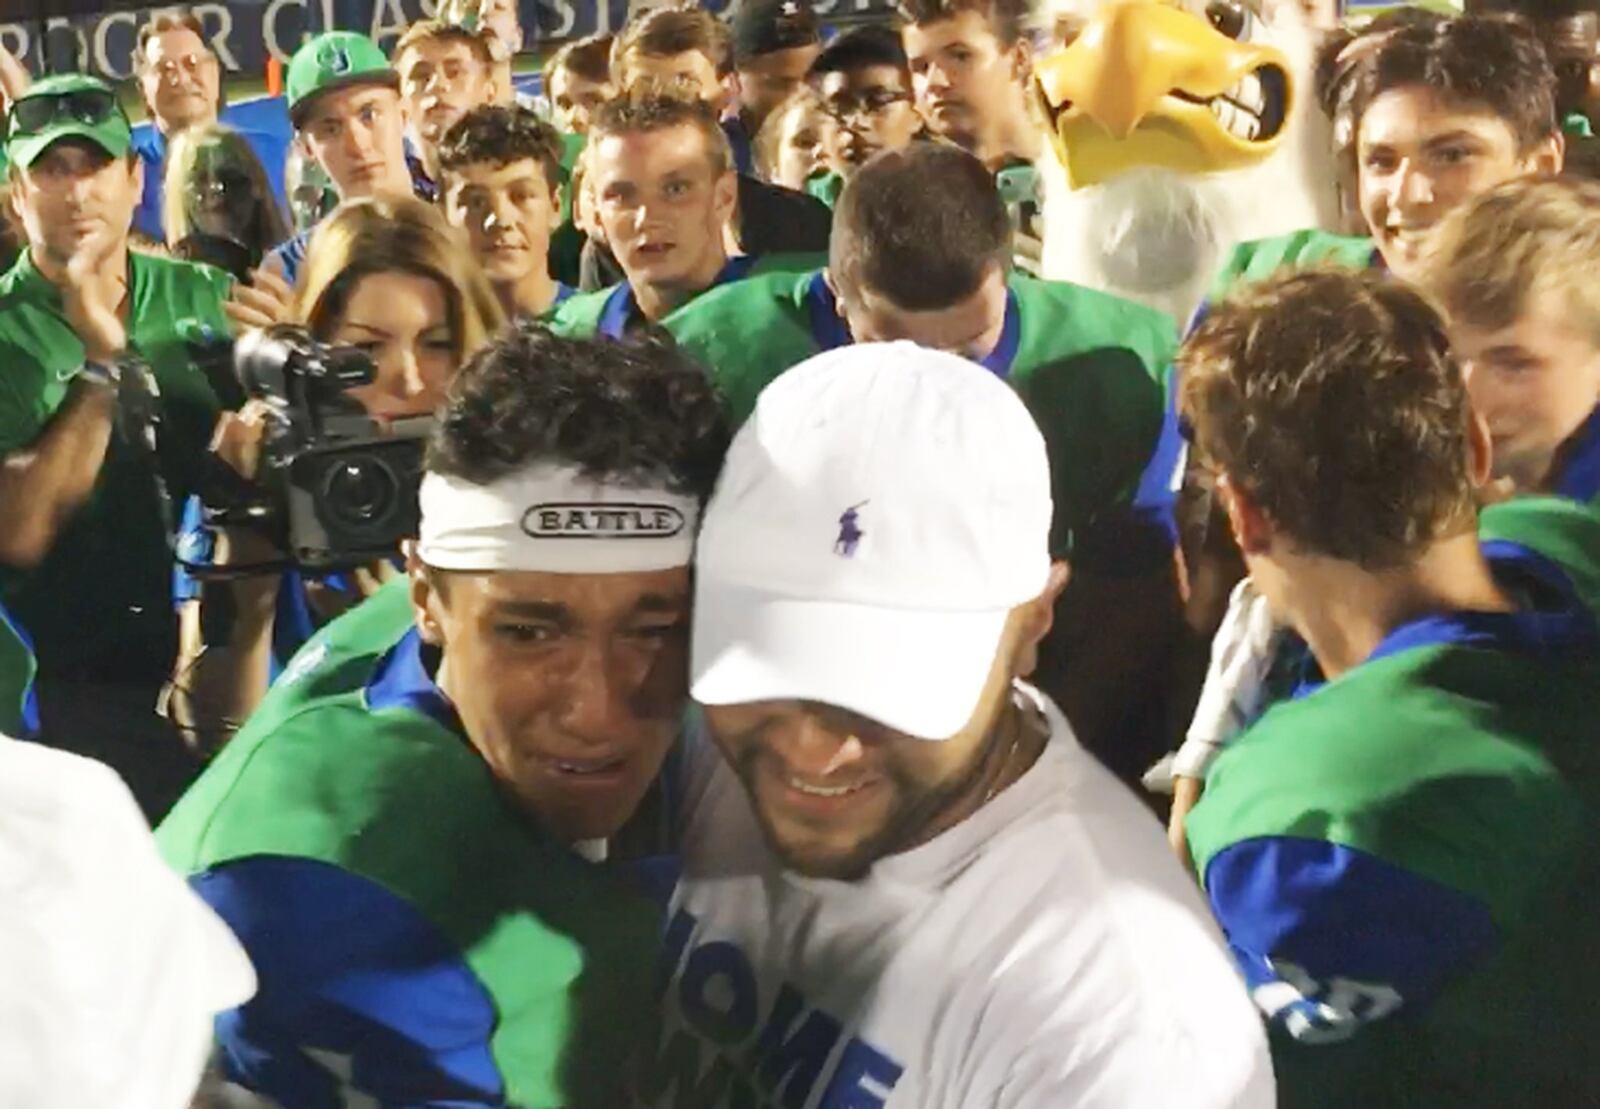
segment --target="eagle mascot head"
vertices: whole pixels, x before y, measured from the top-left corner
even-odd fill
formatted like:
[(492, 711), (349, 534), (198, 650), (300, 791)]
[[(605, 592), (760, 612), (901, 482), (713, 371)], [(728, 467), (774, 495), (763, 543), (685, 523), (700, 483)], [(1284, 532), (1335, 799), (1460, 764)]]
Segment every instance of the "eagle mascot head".
[(1311, 94), (1315, 36), (1296, 0), (1047, 0), (1052, 44), (1034, 66), (1033, 96), (1050, 141), (1041, 166), (1044, 191), (1044, 275), (1110, 291), (1188, 319), (1233, 244), (1304, 228), (1337, 226), (1336, 168), (1329, 126)]

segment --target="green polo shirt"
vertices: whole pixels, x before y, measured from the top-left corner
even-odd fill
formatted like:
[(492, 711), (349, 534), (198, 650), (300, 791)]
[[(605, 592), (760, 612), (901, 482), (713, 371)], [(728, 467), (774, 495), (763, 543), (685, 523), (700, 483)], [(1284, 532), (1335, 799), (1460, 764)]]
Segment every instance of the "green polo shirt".
[[(28, 571), (0, 569), (0, 599), (33, 639), (42, 673), (109, 658), (154, 671), (167, 664), (174, 639), (171, 594), (172, 559), (156, 484), (145, 458), (114, 436), (91, 497), (59, 531), (54, 546), (40, 565)], [(224, 334), (231, 329), (222, 310), (232, 279), (214, 268), (133, 252), (128, 253), (129, 349), (149, 364), (160, 390), (159, 468), (172, 504), (179, 505), (198, 488), (201, 465), (221, 407), (204, 374), (194, 366), (176, 327), (181, 320), (197, 320)], [(0, 453), (23, 449), (39, 436), (65, 399), (71, 377), (84, 358), (84, 347), (65, 319), (59, 291), (41, 275), (27, 250), (0, 280)]]

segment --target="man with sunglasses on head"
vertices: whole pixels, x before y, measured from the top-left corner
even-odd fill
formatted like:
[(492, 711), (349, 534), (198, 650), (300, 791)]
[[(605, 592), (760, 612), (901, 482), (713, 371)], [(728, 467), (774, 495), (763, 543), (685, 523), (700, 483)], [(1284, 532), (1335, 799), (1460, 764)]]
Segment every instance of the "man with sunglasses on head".
[(0, 577), (0, 600), (32, 639), (38, 656), (37, 688), (44, 741), (101, 758), (125, 774), (148, 813), (160, 813), (193, 771), (175, 735), (155, 713), (156, 698), (175, 654), (168, 506), (194, 493), (220, 402), (206, 378), (191, 362), (177, 322), (194, 319), (222, 331), (229, 280), (216, 270), (128, 250), (130, 223), (142, 186), (143, 165), (132, 145), (130, 124), (110, 86), (88, 75), (70, 74), (41, 79), (13, 104), (6, 119), (11, 208), (26, 237), (26, 250), (0, 282)]

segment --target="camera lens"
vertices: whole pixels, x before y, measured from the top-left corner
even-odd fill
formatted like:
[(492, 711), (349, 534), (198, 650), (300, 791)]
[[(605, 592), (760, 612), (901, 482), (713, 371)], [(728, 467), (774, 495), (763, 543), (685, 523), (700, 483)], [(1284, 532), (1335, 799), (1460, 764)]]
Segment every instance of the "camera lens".
[(400, 484), (396, 474), (382, 461), (368, 457), (356, 457), (340, 461), (326, 472), (321, 498), (323, 510), (333, 522), (341, 526), (358, 529), (378, 524), (393, 514), (399, 501)]

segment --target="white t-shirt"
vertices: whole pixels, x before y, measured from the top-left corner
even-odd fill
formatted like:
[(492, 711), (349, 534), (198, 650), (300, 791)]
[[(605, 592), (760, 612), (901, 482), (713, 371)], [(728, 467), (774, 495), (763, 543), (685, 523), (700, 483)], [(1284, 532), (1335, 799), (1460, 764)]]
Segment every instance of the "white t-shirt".
[(1194, 884), (1172, 856), (1157, 821), (1078, 745), (1064, 717), (1047, 698), (1018, 683), (1047, 715), (1052, 735), (1039, 760), (1020, 779), (967, 820), (918, 848), (881, 860), (857, 883), (810, 879), (786, 873), (767, 849), (738, 777), (718, 758), (707, 758), (687, 790), (684, 867), (667, 928), (663, 1031), (640, 1075), (640, 1102), (652, 1106), (783, 1106), (791, 1109), (980, 1109), (984, 1107), (1259, 1107), (1275, 1103), (1271, 1068), (1261, 1024)]

